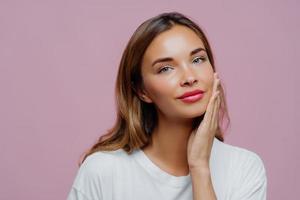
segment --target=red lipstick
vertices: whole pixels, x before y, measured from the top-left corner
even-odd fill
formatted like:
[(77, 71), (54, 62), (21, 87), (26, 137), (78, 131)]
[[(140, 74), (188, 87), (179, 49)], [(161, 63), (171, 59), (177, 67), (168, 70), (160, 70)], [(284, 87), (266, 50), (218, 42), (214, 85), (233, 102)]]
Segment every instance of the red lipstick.
[(195, 90), (193, 91), (187, 92), (180, 96), (179, 99), (186, 103), (192, 103), (197, 101), (201, 99), (204, 95), (204, 91), (200, 90)]

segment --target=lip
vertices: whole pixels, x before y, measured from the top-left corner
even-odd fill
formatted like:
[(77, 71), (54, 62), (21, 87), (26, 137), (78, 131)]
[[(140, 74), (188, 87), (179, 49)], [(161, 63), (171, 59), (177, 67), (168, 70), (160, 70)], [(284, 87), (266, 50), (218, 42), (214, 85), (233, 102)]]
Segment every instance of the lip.
[(192, 103), (197, 101), (201, 99), (204, 95), (204, 91), (200, 90), (195, 90), (193, 91), (184, 93), (183, 95), (179, 97), (179, 99), (186, 103)]
[(193, 91), (187, 92), (182, 95), (179, 97), (177, 98), (181, 99), (191, 96), (193, 96), (198, 94), (202, 94), (205, 92), (201, 90), (195, 90)]

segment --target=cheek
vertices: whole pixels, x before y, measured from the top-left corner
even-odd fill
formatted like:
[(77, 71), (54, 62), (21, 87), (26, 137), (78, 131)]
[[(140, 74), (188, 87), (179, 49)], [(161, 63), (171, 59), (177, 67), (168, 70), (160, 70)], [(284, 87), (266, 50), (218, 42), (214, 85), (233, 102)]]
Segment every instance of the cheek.
[(213, 91), (213, 86), (214, 82), (213, 84), (213, 78), (209, 80), (208, 81), (208, 85), (207, 83), (208, 87), (207, 90), (208, 98), (210, 99), (212, 97)]
[(198, 72), (198, 76), (201, 82), (205, 84), (207, 86), (209, 86), (205, 89), (209, 89), (209, 87), (212, 87), (214, 79), (214, 72), (212, 67), (210, 63), (207, 63), (206, 65), (201, 68)]
[(151, 79), (145, 80), (145, 87), (150, 97), (155, 98), (152, 100), (158, 99), (158, 100), (166, 96), (171, 97), (175, 94), (173, 94), (176, 88), (176, 81), (169, 80), (156, 78), (155, 79)]
[(206, 82), (208, 86), (208, 89), (211, 90), (213, 89), (214, 80), (213, 73), (211, 74), (207, 77)]
[(203, 87), (207, 92), (208, 96), (211, 96), (213, 90), (214, 78), (214, 73), (213, 69), (211, 65), (207, 65), (204, 69), (203, 67), (201, 72), (199, 72), (200, 83), (201, 81), (203, 85)]

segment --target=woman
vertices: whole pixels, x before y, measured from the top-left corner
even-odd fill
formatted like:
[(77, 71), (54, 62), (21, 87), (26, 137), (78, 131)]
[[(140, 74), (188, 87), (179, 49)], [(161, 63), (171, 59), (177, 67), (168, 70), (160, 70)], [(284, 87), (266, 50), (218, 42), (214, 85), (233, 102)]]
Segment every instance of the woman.
[(225, 116), (229, 121), (223, 88), (217, 75), (211, 49), (207, 39), (202, 30), (193, 22), (185, 16), (177, 12), (171, 12), (158, 15), (142, 23), (135, 32), (128, 43), (124, 52), (120, 63), (116, 85), (116, 98), (118, 114), (116, 123), (84, 156), (67, 200), (130, 200), (141, 199), (145, 200), (202, 199), (208, 200), (217, 199), (239, 200), (244, 199), (266, 199), (267, 180), (264, 165), (260, 157), (254, 152), (224, 143), (224, 131), (220, 128)]

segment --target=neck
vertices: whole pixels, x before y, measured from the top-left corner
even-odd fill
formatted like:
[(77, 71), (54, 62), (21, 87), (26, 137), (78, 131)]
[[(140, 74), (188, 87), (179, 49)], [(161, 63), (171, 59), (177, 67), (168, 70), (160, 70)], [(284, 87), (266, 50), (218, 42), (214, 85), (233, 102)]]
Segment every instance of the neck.
[(166, 171), (172, 174), (180, 176), (187, 175), (189, 172), (189, 168), (187, 158), (187, 146), (189, 137), (192, 130), (192, 120), (180, 120), (182, 121), (174, 120), (169, 120), (160, 116), (158, 122), (157, 126), (152, 133), (152, 143), (146, 146), (143, 150), (151, 159), (154, 162)]

